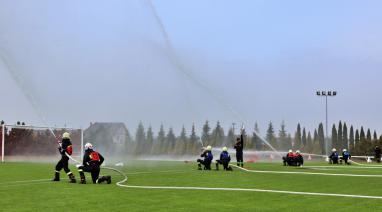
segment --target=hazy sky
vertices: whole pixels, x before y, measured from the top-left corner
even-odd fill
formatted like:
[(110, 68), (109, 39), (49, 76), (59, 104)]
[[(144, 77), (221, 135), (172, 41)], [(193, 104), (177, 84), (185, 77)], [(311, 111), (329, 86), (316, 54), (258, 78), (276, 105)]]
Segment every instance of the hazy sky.
[(316, 96), (315, 91), (319, 89), (332, 89), (338, 91), (338, 96), (329, 100), (329, 124), (343, 120), (358, 127), (363, 125), (382, 133), (382, 100), (379, 95), (382, 90), (382, 25), (381, 1), (322, 0), (312, 1), (297, 0), (293, 1), (276, 0), (252, 1), (184, 1), (162, 0), (152, 1), (174, 48), (169, 47), (148, 1), (136, 1), (114, 0), (106, 1), (0, 0), (0, 85), (1, 105), (0, 118), (12, 124), (19, 120), (37, 124), (43, 124), (35, 111), (40, 111), (50, 125), (85, 127), (92, 121), (123, 121), (134, 131), (138, 122), (153, 126), (156, 131), (162, 122), (166, 128), (171, 126), (178, 130), (184, 124), (188, 129), (193, 121), (199, 129), (207, 118), (214, 125), (219, 119), (226, 128), (233, 122), (239, 123), (244, 121), (250, 129), (257, 120), (263, 133), (269, 120), (273, 122), (277, 131), (282, 120), (286, 122), (288, 129), (292, 134), (298, 121), (310, 131), (325, 119), (325, 100)]

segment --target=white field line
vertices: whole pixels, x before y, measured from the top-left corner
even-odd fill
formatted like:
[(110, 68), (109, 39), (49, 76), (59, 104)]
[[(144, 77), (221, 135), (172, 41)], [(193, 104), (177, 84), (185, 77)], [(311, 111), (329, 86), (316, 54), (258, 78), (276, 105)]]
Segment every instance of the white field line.
[(382, 196), (373, 196), (361, 195), (341, 194), (327, 193), (305, 192), (292, 191), (276, 190), (261, 189), (237, 188), (222, 188), (200, 187), (185, 187), (163, 186), (144, 186), (124, 185), (119, 185), (117, 186), (130, 188), (147, 189), (154, 189), (175, 190), (202, 190), (223, 191), (237, 191), (256, 192), (277, 193), (288, 194), (303, 195), (324, 196), (345, 197), (355, 198), (374, 199), (382, 199)]
[(17, 184), (11, 184), (5, 185), (5, 184), (0, 186), (0, 189), (13, 187), (22, 186), (28, 186), (33, 185), (44, 184), (51, 183), (48, 181), (40, 181), (38, 182), (25, 183)]
[(367, 166), (369, 165), (362, 166), (362, 163), (361, 166), (339, 166), (341, 165), (337, 166), (336, 165), (330, 166), (302, 166), (305, 168), (324, 168), (341, 169), (381, 169), (382, 167)]
[(348, 174), (341, 174), (329, 173), (311, 172), (299, 172), (281, 171), (272, 171), (254, 170), (250, 170), (240, 167), (239, 167), (235, 165), (231, 165), (237, 168), (247, 172), (258, 173), (264, 173), (283, 174), (293, 174), (308, 175), (312, 175), (331, 176), (338, 176), (357, 177), (375, 177), (379, 178), (382, 177), (382, 175), (374, 175)]
[(332, 170), (334, 169), (322, 168), (316, 168), (312, 167), (314, 168), (305, 167), (305, 169), (317, 170), (324, 171), (322, 170), (326, 171), (328, 170)]
[(382, 168), (382, 165), (367, 165), (363, 164), (350, 160), (351, 162), (357, 165), (363, 166), (374, 167)]
[[(125, 173), (117, 169), (112, 168), (108, 167), (104, 167), (102, 168), (115, 171), (122, 175), (124, 179), (116, 183), (117, 186), (122, 187), (128, 188), (149, 189), (153, 189), (176, 190), (200, 190), (223, 191), (238, 191), (255, 192), (278, 193), (286, 194), (303, 195), (321, 196), (344, 197), (352, 198), (375, 199), (382, 199), (382, 196), (355, 195), (349, 194), (339, 194), (327, 193), (305, 192), (292, 191), (276, 190), (260, 189), (250, 188), (224, 188), (202, 187), (184, 187), (178, 186), (180, 187), (174, 186), (147, 186), (127, 185), (123, 185), (128, 179)], [(6, 182), (9, 183), (18, 183), (20, 184), (8, 185), (6, 186), (28, 185), (32, 185), (42, 183), (48, 183), (47, 179), (41, 179), (39, 180), (34, 180), (16, 181)], [(129, 174), (133, 174), (148, 173), (150, 172), (135, 172)], [(240, 167), (236, 167), (245, 171), (255, 171), (253, 170), (248, 170)], [(23, 182), (35, 182), (30, 184), (26, 184)], [(173, 172), (169, 170), (167, 171), (160, 171), (163, 172)], [(293, 174), (299, 172), (292, 172)], [(334, 174), (337, 176), (340, 174)], [(356, 176), (362, 176), (361, 174)], [(375, 175), (369, 175), (372, 176), (377, 176)], [(155, 171), (151, 173), (156, 173)], [(290, 171), (286, 173), (291, 173)], [(186, 171), (181, 171), (184, 172)], [(4, 184), (6, 183), (1, 183)]]
[[(14, 184), (17, 185), (30, 185), (34, 183), (45, 182), (51, 182), (51, 179), (37, 179), (33, 180), (22, 180), (14, 181), (2, 182), (1, 181), (0, 186), (4, 185), (5, 186), (10, 186)], [(187, 171), (170, 170), (166, 170), (166, 171), (147, 172), (135, 172), (129, 173), (129, 175), (146, 174), (163, 173), (178, 173), (189, 172)], [(66, 178), (65, 180), (62, 181), (66, 181)]]
[(52, 179), (38, 179), (36, 180), (28, 180), (12, 181), (4, 182), (0, 183), (0, 185), (4, 185), (4, 184), (6, 185), (13, 184), (17, 183), (16, 184), (28, 183), (33, 182), (38, 182), (49, 181)]
[(126, 188), (145, 189), (151, 189), (151, 190), (155, 189), (172, 190), (199, 190), (222, 191), (238, 191), (255, 192), (278, 193), (284, 194), (303, 195), (320, 196), (343, 197), (353, 198), (372, 199), (382, 199), (382, 196), (355, 195), (347, 194), (320, 193), (312, 192), (303, 192), (293, 191), (275, 190), (261, 189), (249, 188), (222, 188), (200, 187), (195, 187), (161, 186), (150, 186), (128, 185), (124, 185), (125, 182), (127, 182), (128, 178), (126, 174), (121, 171), (117, 169), (107, 167), (107, 169), (115, 171), (121, 174), (124, 178), (124, 179), (116, 183), (117, 186)]
[(168, 170), (166, 171), (161, 171), (145, 172), (137, 172), (127, 173), (127, 175), (132, 175), (143, 174), (147, 174), (162, 173), (181, 173), (188, 172), (190, 171), (186, 171), (172, 170)]

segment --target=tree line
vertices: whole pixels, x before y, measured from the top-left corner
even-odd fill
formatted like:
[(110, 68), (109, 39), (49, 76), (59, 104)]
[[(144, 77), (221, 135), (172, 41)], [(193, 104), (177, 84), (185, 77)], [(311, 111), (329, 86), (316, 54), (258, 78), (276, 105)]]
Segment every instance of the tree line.
[[(325, 139), (324, 128), (322, 122), (311, 132), (307, 130), (298, 123), (293, 135), (287, 131), (284, 120), (277, 131), (276, 131), (272, 122), (268, 123), (265, 140), (277, 150), (282, 151), (286, 151), (290, 149), (300, 150), (306, 153), (325, 155), (326, 149), (326, 141), (329, 149), (335, 148), (339, 150), (346, 149), (350, 150), (353, 155), (368, 155), (372, 154), (375, 146), (381, 146), (382, 142), (382, 136), (378, 137), (377, 133), (374, 129), (373, 134), (368, 128), (365, 134), (364, 128), (356, 129), (351, 125), (349, 131), (346, 123), (339, 122), (338, 126), (334, 124), (331, 133), (331, 137)], [(195, 125), (192, 126), (190, 133), (183, 126), (179, 135), (175, 136), (174, 131), (171, 127), (166, 131), (162, 124), (157, 135), (154, 135), (151, 125), (146, 130), (142, 123), (138, 124), (134, 140), (128, 132), (126, 148), (128, 152), (138, 155), (149, 154), (159, 155), (166, 154), (178, 155), (191, 154), (197, 154), (203, 146), (210, 145), (214, 147), (221, 147), (226, 146), (230, 148), (234, 145), (235, 140), (238, 135), (234, 132), (234, 128), (230, 127), (226, 132), (218, 121), (213, 128), (207, 120), (202, 127), (202, 131), (200, 136), (196, 135)], [(266, 144), (260, 136), (259, 126), (257, 122), (249, 134), (245, 128), (243, 132), (245, 146), (245, 150), (266, 151), (271, 150), (270, 146)]]
[[(162, 124), (159, 130), (156, 134), (150, 125), (147, 129), (140, 122), (133, 137), (127, 129), (124, 149), (119, 150), (121, 154), (141, 155), (162, 155), (166, 154), (175, 155), (194, 155), (200, 153), (202, 147), (210, 145), (215, 148), (226, 146), (231, 149), (239, 132), (235, 132), (235, 128), (231, 127), (226, 131), (221, 125), (219, 121), (212, 127), (209, 121), (206, 121), (202, 128), (202, 133), (198, 135), (194, 124), (189, 131), (183, 126), (178, 136), (171, 127), (166, 130)], [(378, 136), (376, 130), (372, 131), (368, 128), (366, 131), (362, 125), (360, 129), (355, 129), (351, 124), (349, 128), (346, 122), (339, 121), (338, 125), (333, 124), (330, 138), (325, 139), (323, 123), (321, 123), (311, 132), (298, 123), (293, 134), (287, 132), (284, 120), (277, 131), (271, 121), (268, 125), (264, 139), (276, 149), (280, 151), (286, 151), (290, 149), (297, 150), (307, 153), (325, 155), (325, 141), (328, 142), (329, 149), (334, 148), (338, 150), (349, 149), (352, 155), (372, 155), (375, 146), (382, 146), (382, 135)], [(8, 155), (46, 155), (55, 154), (57, 146), (55, 139), (48, 130), (37, 130), (14, 128), (12, 129), (6, 129), (5, 140), (5, 154)], [(244, 129), (243, 133), (244, 137), (245, 150), (264, 151), (272, 150), (260, 136), (260, 131), (257, 122), (252, 129)], [(72, 138), (79, 141), (81, 134), (79, 130), (72, 133)], [(60, 135), (63, 131), (56, 131), (56, 135)], [(76, 149), (80, 149), (77, 142), (75, 141)]]

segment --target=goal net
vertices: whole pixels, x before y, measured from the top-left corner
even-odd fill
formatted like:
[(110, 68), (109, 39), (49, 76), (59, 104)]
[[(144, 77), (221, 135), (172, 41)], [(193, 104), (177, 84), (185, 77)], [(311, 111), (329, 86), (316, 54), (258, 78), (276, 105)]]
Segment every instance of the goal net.
[(10, 161), (21, 161), (56, 162), (59, 156), (57, 140), (62, 138), (61, 137), (64, 132), (69, 132), (73, 148), (73, 152), (72, 157), (81, 160), (83, 139), (83, 133), (82, 129), (69, 128), (63, 127), (43, 127), (35, 126), (13, 125), (1, 125), (0, 137), (1, 139), (0, 145), (1, 153), (1, 162)]

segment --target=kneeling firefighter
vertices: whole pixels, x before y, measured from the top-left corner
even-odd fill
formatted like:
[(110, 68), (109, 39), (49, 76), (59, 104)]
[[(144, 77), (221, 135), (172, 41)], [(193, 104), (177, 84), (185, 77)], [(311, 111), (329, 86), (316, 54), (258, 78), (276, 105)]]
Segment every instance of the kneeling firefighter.
[(295, 154), (293, 151), (293, 150), (290, 149), (285, 157), (282, 157), (284, 166), (288, 166), (286, 165), (292, 166), (294, 162)]
[(218, 160), (216, 160), (216, 170), (219, 170), (219, 164), (222, 164), (224, 169), (224, 170), (231, 171), (232, 171), (232, 169), (229, 165), (231, 158), (229, 152), (228, 154), (228, 149), (227, 147), (223, 147), (222, 151), (220, 155), (220, 159)]
[(198, 169), (201, 170), (202, 170), (202, 165), (204, 166), (204, 170), (211, 170), (211, 163), (213, 159), (212, 151), (212, 147), (211, 146), (207, 146), (207, 147), (200, 156), (204, 158), (205, 159), (197, 159), (198, 165)]
[(336, 149), (334, 148), (333, 147), (331, 155), (329, 157), (329, 163), (332, 164), (338, 164), (339, 160), (339, 155)]
[(296, 166), (303, 166), (304, 162), (303, 156), (301, 154), (300, 150), (297, 150), (295, 156), (295, 160)]
[(100, 169), (100, 167), (104, 160), (104, 157), (99, 153), (93, 150), (93, 146), (91, 143), (87, 143), (86, 145), (85, 143), (85, 153), (83, 159), (83, 165), (79, 166), (78, 167), (79, 175), (80, 173), (81, 184), (86, 184), (86, 181), (84, 172), (89, 172), (91, 173), (92, 181), (94, 184), (98, 183), (107, 182), (109, 185), (111, 182), (111, 176), (105, 176), (99, 177)]

